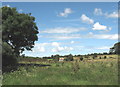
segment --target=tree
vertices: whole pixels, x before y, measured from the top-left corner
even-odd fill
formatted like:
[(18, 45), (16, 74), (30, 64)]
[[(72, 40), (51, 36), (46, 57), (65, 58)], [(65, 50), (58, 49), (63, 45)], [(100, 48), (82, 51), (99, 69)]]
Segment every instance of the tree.
[(112, 47), (111, 49), (110, 47), (109, 54), (113, 54), (114, 52), (114, 47)]
[(30, 49), (34, 47), (34, 42), (38, 40), (37, 33), (38, 35), (38, 29), (35, 22), (35, 17), (31, 16), (31, 14), (20, 13), (15, 9), (17, 8), (6, 7), (2, 7), (2, 36), (3, 42), (5, 42), (9, 44), (17, 55), (18, 55), (24, 51), (25, 49), (28, 50), (32, 50)]
[(59, 57), (61, 57), (57, 54), (53, 56), (53, 58), (55, 61), (59, 61)]
[(111, 53), (120, 54), (120, 42), (117, 43), (116, 42), (112, 48), (111, 47), (109, 53)]
[(73, 55), (71, 54), (70, 53), (67, 57), (66, 61), (73, 61)]

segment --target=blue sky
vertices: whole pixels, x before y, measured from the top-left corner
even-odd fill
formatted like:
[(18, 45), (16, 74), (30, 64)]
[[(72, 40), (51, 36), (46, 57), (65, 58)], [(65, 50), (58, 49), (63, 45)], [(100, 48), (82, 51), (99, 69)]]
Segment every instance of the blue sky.
[(26, 51), (23, 53), (27, 56), (37, 56), (41, 57), (44, 56), (48, 56), (58, 54), (63, 55), (70, 54), (70, 53), (74, 55), (77, 54), (85, 54), (92, 53), (97, 52), (95, 53), (104, 52), (109, 52), (109, 48), (113, 46), (118, 40), (118, 7), (118, 3), (116, 2), (105, 2), (101, 3), (95, 2), (73, 2), (69, 3), (65, 2), (33, 2), (35, 3), (27, 2), (8, 2), (10, 3), (5, 2), (4, 1), (3, 6), (14, 7), (16, 7), (19, 12), (22, 13), (32, 13), (32, 14), (36, 19), (36, 23), (39, 29), (38, 39), (39, 40), (35, 42), (35, 46), (31, 52), (30, 51)]

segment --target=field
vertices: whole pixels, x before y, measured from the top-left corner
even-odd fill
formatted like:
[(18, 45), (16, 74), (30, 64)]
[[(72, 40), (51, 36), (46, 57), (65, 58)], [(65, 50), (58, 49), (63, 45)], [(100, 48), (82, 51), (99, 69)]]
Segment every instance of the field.
[[(16, 71), (8, 73), (4, 73), (3, 76), (3, 85), (117, 85), (118, 83), (118, 71), (117, 58), (109, 58), (105, 59), (98, 59), (82, 61), (76, 61), (66, 62), (68, 61), (60, 62), (42, 62), (42, 64), (45, 64), (49, 65), (50, 64), (51, 66), (32, 66), (22, 66)], [(40, 64), (41, 64), (40, 62), (35, 62), (33, 63)]]

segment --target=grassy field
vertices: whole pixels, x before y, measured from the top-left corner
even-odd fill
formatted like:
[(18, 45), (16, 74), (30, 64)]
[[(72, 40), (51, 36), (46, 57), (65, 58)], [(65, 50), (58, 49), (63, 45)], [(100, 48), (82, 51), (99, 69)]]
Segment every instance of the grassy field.
[(118, 72), (117, 63), (117, 59), (96, 59), (98, 60), (89, 61), (85, 61), (77, 62), (79, 61), (65, 62), (50, 63), (51, 65), (52, 66), (43, 67), (29, 66), (23, 67), (19, 67), (19, 70), (12, 72), (8, 73), (4, 73), (3, 76), (3, 85), (117, 85), (118, 79)]

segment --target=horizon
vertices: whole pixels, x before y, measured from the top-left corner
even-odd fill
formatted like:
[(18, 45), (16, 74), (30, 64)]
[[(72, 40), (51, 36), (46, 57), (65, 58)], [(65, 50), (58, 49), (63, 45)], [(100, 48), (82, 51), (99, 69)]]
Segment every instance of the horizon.
[[(96, 53), (84, 54), (79, 54), (72, 55), (71, 53), (70, 54), (63, 55), (56, 54), (52, 56), (58, 55), (61, 56), (65, 57), (63, 56), (70, 55), (71, 54), (72, 56), (80, 56), (78, 55), (83, 56), (88, 55), (92, 55), (96, 54)], [(101, 53), (97, 53), (97, 56), (98, 55), (117, 55), (115, 54), (109, 54), (109, 52), (105, 52)], [(24, 56), (27, 57), (32, 57), (36, 58), (39, 57), (37, 58), (49, 57), (51, 58), (52, 55), (48, 56), (41, 56), (43, 57), (35, 56)], [(106, 53), (108, 54), (103, 54)], [(22, 55), (21, 54), (21, 56), (22, 56)]]
[(117, 14), (118, 8), (118, 3), (116, 2), (84, 2), (71, 2), (73, 3), (65, 2), (36, 2), (32, 3), (28, 2), (18, 2), (20, 3), (14, 2), (3, 2), (1, 6), (16, 7), (19, 13), (29, 13), (36, 18), (36, 23), (38, 27), (39, 31), (38, 37), (38, 41), (35, 42), (35, 46), (32, 50), (34, 51), (26, 51), (22, 53), (26, 56), (41, 57), (55, 55), (57, 54), (62, 55), (66, 55), (70, 54), (75, 55), (82, 55), (94, 53), (101, 53), (106, 52), (108, 53), (110, 48), (117, 42), (118, 42), (118, 12)]

